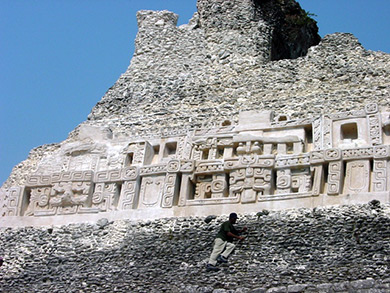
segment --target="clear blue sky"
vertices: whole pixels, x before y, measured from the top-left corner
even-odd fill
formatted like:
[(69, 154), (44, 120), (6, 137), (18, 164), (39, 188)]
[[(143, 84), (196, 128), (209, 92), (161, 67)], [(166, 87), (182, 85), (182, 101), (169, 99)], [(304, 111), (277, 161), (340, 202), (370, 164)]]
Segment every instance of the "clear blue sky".
[[(142, 9), (162, 10), (166, 9), (179, 14), (179, 24), (187, 23), (196, 10), (196, 0), (20, 0), (0, 0), (0, 185), (5, 181), (14, 166), (25, 159), (32, 148), (45, 144), (60, 142), (80, 123), (84, 121), (92, 108), (128, 67), (134, 50), (134, 42), (137, 31), (136, 12)], [(298, 1), (305, 10), (316, 14), (321, 36), (336, 32), (349, 32), (354, 34), (367, 49), (390, 53), (390, 0), (303, 0)]]

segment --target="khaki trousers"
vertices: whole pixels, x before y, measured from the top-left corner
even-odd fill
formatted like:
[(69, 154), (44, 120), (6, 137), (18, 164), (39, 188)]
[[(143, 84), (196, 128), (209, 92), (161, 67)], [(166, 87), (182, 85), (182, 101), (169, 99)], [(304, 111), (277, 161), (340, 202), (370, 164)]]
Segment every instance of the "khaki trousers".
[(235, 245), (234, 244), (223, 240), (219, 238), (215, 238), (214, 243), (213, 250), (210, 257), (209, 262), (209, 264), (214, 265), (216, 265), (217, 261), (217, 258), (220, 254), (226, 258), (228, 257), (235, 247)]

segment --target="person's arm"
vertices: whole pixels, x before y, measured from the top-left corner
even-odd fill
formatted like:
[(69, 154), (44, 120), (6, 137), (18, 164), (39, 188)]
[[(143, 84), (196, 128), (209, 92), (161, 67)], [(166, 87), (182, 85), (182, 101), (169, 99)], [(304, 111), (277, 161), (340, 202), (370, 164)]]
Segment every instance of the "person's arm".
[(234, 234), (231, 232), (227, 232), (227, 236), (235, 238), (239, 240), (241, 240), (245, 239), (245, 237)]
[(247, 227), (244, 227), (240, 230), (238, 230), (239, 235), (240, 234), (247, 231)]

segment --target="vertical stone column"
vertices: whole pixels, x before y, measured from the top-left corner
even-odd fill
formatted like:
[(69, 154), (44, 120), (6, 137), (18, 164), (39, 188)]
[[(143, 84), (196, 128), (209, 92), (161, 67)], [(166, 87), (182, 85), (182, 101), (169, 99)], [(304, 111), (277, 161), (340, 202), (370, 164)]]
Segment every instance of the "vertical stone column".
[(324, 160), (329, 162), (328, 169), (328, 178), (327, 195), (337, 195), (342, 193), (343, 182), (344, 170), (344, 165), (342, 159), (342, 154), (340, 149), (334, 148), (332, 149), (328, 149), (324, 151)]
[(126, 181), (123, 183), (120, 197), (119, 208), (121, 210), (127, 210), (136, 208), (138, 201), (137, 202), (138, 196), (139, 184), (139, 180), (134, 180), (132, 181)]
[(329, 163), (328, 172), (329, 172), (328, 177), (328, 183), (327, 194), (330, 195), (338, 195), (342, 193), (343, 173), (344, 171), (343, 166), (343, 162), (341, 161), (334, 161)]
[(166, 208), (170, 208), (172, 207), (174, 203), (174, 199), (176, 194), (176, 190), (178, 189), (177, 180), (178, 176), (174, 173), (167, 173), (164, 184), (163, 196), (162, 200), (161, 207)]
[(388, 174), (387, 170), (389, 169), (389, 164), (387, 160), (385, 159), (375, 159), (373, 163), (372, 185), (372, 191), (377, 192), (382, 192), (387, 190), (388, 183), (389, 179), (388, 178)]
[(140, 183), (139, 172), (139, 168), (135, 166), (131, 166), (124, 169), (122, 177), (125, 181), (123, 182), (119, 201), (118, 208), (120, 210), (125, 210), (134, 209), (138, 206), (138, 202)]
[(20, 209), (22, 198), (23, 192), (23, 188), (19, 187), (13, 187), (7, 190), (0, 189), (0, 212), (1, 212), (0, 216), (19, 216), (21, 211), (21, 207)]
[(321, 165), (311, 166), (311, 172), (314, 172), (314, 174), (312, 186), (312, 195), (318, 196), (321, 192), (321, 189), (324, 183), (324, 177), (323, 166)]
[(277, 179), (276, 186), (277, 188), (276, 193), (278, 194), (282, 194), (291, 193), (291, 170), (289, 169), (280, 169), (282, 170), (277, 170)]
[(191, 191), (192, 188), (191, 179), (193, 175), (191, 174), (183, 174), (182, 177), (179, 196), (178, 206), (182, 207), (186, 205), (186, 200), (189, 199)]

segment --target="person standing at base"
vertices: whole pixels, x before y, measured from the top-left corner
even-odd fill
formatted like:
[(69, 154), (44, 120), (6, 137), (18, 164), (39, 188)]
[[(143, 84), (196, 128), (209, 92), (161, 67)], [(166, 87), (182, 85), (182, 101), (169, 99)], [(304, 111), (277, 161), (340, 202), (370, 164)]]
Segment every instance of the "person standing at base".
[(207, 271), (215, 271), (220, 270), (216, 266), (217, 263), (227, 263), (227, 259), (235, 247), (235, 246), (232, 242), (234, 238), (239, 240), (243, 240), (246, 238), (238, 235), (243, 232), (244, 232), (248, 229), (245, 227), (241, 230), (236, 230), (234, 226), (233, 226), (236, 222), (238, 218), (236, 213), (231, 213), (229, 216), (229, 220), (224, 222), (221, 226), (219, 231), (214, 241), (213, 251), (212, 252), (208, 263), (206, 267)]

